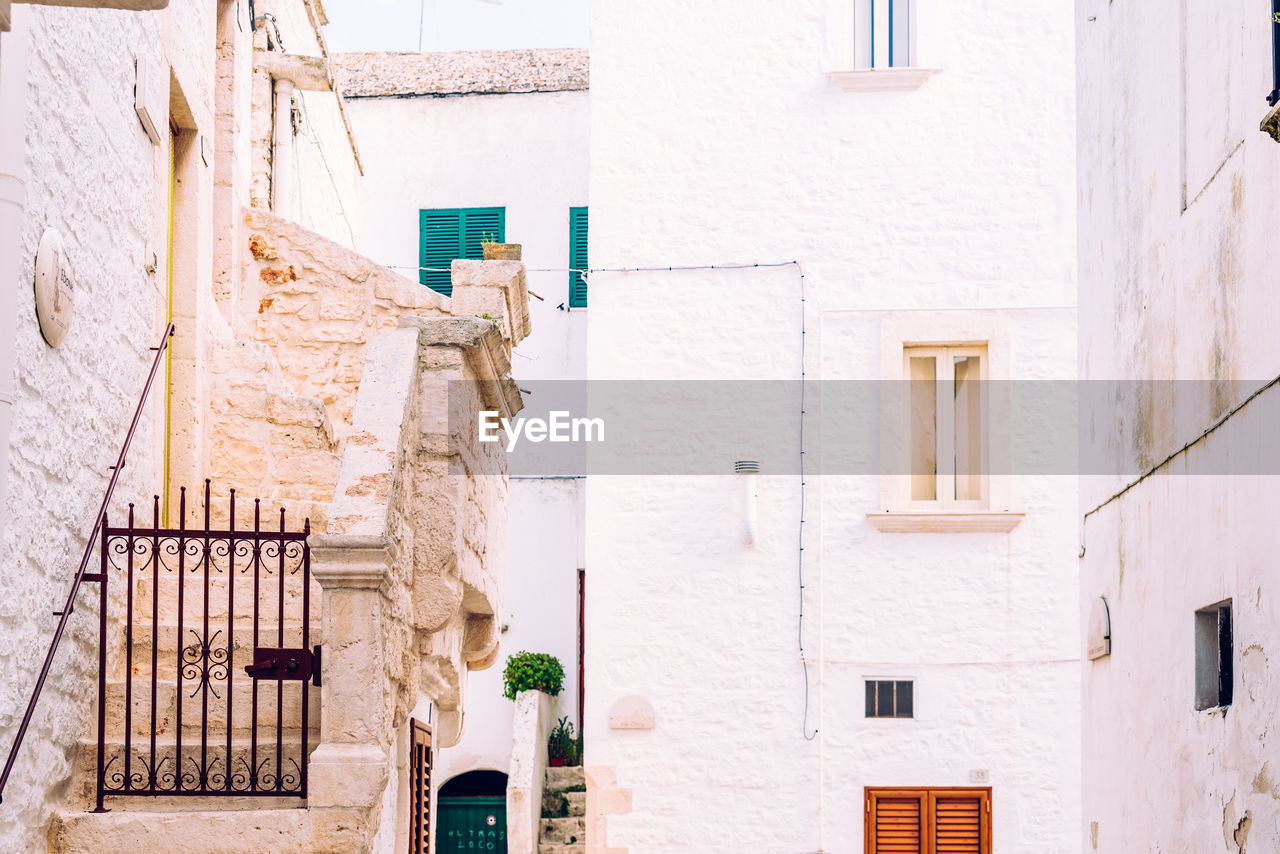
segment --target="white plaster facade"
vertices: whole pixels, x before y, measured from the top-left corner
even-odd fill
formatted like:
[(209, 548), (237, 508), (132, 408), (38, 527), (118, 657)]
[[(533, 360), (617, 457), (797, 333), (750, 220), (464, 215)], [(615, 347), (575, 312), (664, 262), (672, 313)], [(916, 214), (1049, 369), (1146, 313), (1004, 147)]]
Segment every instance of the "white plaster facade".
[[(1204, 438), (1200, 436), (1280, 370), (1273, 320), (1280, 307), (1272, 282), (1277, 259), (1274, 226), (1280, 207), (1276, 178), (1280, 147), (1259, 129), (1273, 85), (1269, 8), (1262, 4), (1222, 5), (1192, 0), (1179, 5), (1082, 1), (1076, 4), (1079, 128), (1080, 374), (1086, 380), (1186, 381), (1135, 386), (1104, 415), (1114, 429), (1089, 436), (1121, 464), (1082, 479), (1081, 626), (1100, 596), (1110, 607), (1111, 654), (1084, 665), (1084, 756), (1083, 848), (1087, 851), (1271, 852), (1280, 844), (1280, 747), (1270, 730), (1280, 706), (1274, 648), (1280, 627), (1274, 584), (1276, 479), (1267, 448), (1274, 442), (1276, 389), (1269, 389)], [(1196, 610), (1231, 599), (1233, 616), (1233, 697), (1230, 707), (1196, 710)], [(1133, 481), (1172, 453), (1174, 457), (1140, 484)], [(1128, 492), (1095, 511), (1107, 498), (1129, 484)], [(1158, 98), (1141, 95), (1152, 85), (1162, 88)]]
[[(0, 105), (0, 133), (12, 158), (0, 166), (16, 187), (20, 206), (14, 246), (6, 242), (0, 260), (0, 288), (15, 305), (12, 316), (6, 308), (0, 346), (13, 348), (0, 389), (13, 389), (12, 425), (7, 444), (7, 484), (0, 549), (0, 632), (5, 650), (0, 655), (0, 738), (7, 753), (39, 669), (69, 583), (147, 371), (162, 323), (163, 285), (144, 271), (144, 247), (152, 240), (152, 211), (168, 170), (134, 114), (134, 61), (162, 62), (176, 31), (191, 41), (175, 60), (177, 76), (196, 108), (212, 103), (211, 78), (191, 74), (190, 65), (212, 62), (212, 17), (192, 4), (179, 4), (163, 13), (13, 6), (11, 31), (0, 34), (0, 88), (8, 95)], [(92, 718), (98, 632), (90, 616), (97, 599), (90, 590), (79, 599), (83, 618), (73, 621), (6, 792), (0, 826), (0, 850), (41, 851), (53, 809), (64, 801), (78, 742)], [(33, 300), (34, 255), (43, 230), (52, 227), (62, 232), (77, 278), (77, 300), (71, 330), (60, 349), (49, 348), (41, 338)], [(151, 406), (143, 422), (118, 494), (148, 496), (158, 482), (163, 407)]]
[[(984, 343), (994, 379), (1071, 379), (1075, 376), (1074, 97), (1070, 78), (1074, 23), (1069, 7), (1000, 0), (913, 3), (916, 69), (856, 72), (848, 29), (852, 5), (833, 0), (737, 3), (732, 10), (671, 0), (640, 4), (603, 0), (592, 4), (591, 255), (593, 268), (802, 262), (804, 302), (798, 267), (594, 274), (587, 365), (590, 379), (799, 380), (803, 317), (807, 380), (884, 380), (901, 375), (903, 343)], [(866, 786), (969, 786), (989, 774), (996, 851), (1043, 854), (1080, 851), (1079, 631), (1076, 622), (1076, 488), (1072, 475), (1010, 478), (990, 493), (981, 526), (1013, 529), (959, 534), (972, 521), (945, 514), (902, 522), (916, 533), (880, 531), (867, 519), (889, 509), (887, 476), (808, 474), (803, 557), (808, 704), (797, 642), (800, 485), (792, 453), (761, 459), (756, 544), (742, 544), (734, 453), (726, 449), (721, 476), (590, 476), (587, 493), (586, 757), (589, 852), (862, 852)], [(863, 718), (864, 678), (914, 678), (917, 698), (913, 721)], [(634, 694), (653, 705), (654, 729), (611, 729), (612, 704)], [(806, 451), (815, 462), (834, 423), (808, 424)], [(787, 435), (798, 435), (798, 404)]]
[[(578, 64), (585, 64), (585, 51), (520, 51), (453, 54), (338, 55), (335, 59), (366, 165), (362, 197), (365, 254), (414, 278), (419, 262), (419, 213), (420, 209), (505, 206), (507, 242), (522, 244), (531, 294), (529, 307), (533, 330), (513, 358), (512, 372), (519, 382), (584, 379), (588, 310), (568, 308), (569, 207), (587, 205), (588, 94)], [(434, 781), (437, 787), (472, 769), (507, 772), (512, 760), (513, 703), (503, 697), (502, 671), (507, 655), (522, 650), (554, 654), (565, 666), (565, 690), (552, 703), (553, 718), (566, 715), (576, 724), (578, 703), (578, 570), (582, 567), (583, 482), (573, 479), (513, 478), (510, 487), (509, 562), (504, 593), (501, 651), (495, 667), (471, 675), (466, 723), (460, 744), (437, 752)]]

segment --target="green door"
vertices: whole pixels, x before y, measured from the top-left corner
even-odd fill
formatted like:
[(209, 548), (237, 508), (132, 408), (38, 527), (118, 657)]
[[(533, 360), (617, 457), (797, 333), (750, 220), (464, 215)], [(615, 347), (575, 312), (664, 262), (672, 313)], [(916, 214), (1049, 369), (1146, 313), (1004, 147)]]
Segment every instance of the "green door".
[(507, 852), (506, 797), (442, 797), (438, 799), (437, 812), (436, 853), (441, 854), (448, 852)]

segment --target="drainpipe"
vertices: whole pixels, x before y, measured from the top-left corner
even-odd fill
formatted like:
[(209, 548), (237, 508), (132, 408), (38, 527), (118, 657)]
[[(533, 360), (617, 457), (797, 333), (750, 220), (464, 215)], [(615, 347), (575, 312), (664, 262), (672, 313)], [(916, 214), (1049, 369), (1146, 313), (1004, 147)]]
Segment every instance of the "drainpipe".
[(9, 438), (14, 396), (16, 318), (18, 301), (20, 238), (24, 216), (25, 181), (26, 21), (25, 9), (12, 11), (11, 31), (0, 34), (0, 545), (3, 541), (6, 513)]
[(298, 216), (293, 203), (293, 193), (294, 181), (291, 145), (293, 141), (292, 102), (294, 83), (289, 79), (278, 77), (274, 79), (274, 147), (272, 168), (273, 208), (275, 213), (282, 218), (296, 221)]

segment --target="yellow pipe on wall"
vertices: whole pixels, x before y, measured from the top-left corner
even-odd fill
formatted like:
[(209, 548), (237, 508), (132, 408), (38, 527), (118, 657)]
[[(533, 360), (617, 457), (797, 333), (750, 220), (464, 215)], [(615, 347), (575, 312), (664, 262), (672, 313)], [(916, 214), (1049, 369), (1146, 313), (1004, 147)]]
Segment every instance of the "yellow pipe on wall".
[[(176, 177), (176, 153), (177, 131), (171, 125), (168, 137), (168, 162), (166, 244), (166, 323), (172, 323), (173, 317), (174, 206)], [(169, 527), (170, 459), (171, 445), (172, 381), (172, 345), (166, 350), (163, 464), (163, 484), (162, 513), (164, 526)]]

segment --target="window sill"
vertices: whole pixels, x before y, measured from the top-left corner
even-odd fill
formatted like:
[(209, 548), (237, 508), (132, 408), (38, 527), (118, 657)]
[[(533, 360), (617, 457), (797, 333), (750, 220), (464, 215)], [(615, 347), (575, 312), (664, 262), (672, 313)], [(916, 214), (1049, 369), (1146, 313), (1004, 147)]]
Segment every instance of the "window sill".
[(887, 511), (878, 513), (868, 513), (867, 518), (872, 527), (883, 533), (1008, 533), (1018, 526), (1026, 514), (1014, 512), (938, 512), (904, 511)]
[(884, 91), (919, 89), (938, 69), (908, 66), (904, 67), (841, 70), (828, 72), (829, 79), (846, 91)]

